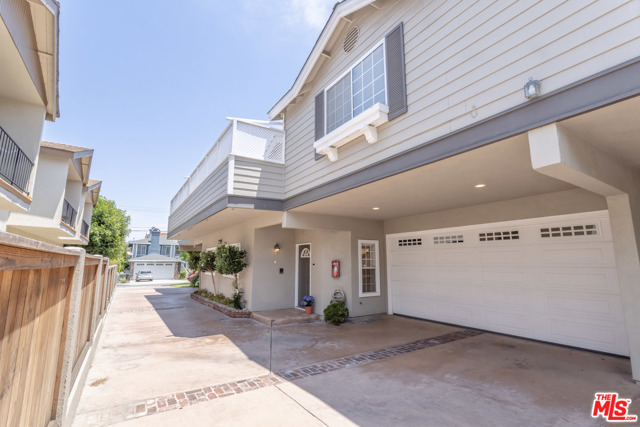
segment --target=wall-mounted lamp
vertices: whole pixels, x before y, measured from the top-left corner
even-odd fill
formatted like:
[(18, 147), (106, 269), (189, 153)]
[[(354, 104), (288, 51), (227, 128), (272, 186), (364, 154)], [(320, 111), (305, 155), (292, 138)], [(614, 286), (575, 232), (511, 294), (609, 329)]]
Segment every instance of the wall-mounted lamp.
[(529, 78), (529, 80), (524, 86), (524, 94), (527, 99), (532, 99), (541, 95), (541, 82), (538, 80), (534, 80), (533, 78)]
[(276, 243), (274, 247), (274, 253), (279, 253), (280, 249), (280, 248), (279, 244)]
[(219, 245), (221, 245), (223, 241), (222, 239), (219, 239), (218, 242)]

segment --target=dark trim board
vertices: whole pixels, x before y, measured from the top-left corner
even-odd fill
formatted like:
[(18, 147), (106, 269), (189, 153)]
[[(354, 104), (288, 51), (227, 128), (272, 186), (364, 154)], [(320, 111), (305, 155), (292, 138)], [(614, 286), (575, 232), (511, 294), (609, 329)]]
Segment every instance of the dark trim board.
[(439, 138), (425, 142), (413, 148), (393, 156), (284, 200), (228, 195), (218, 199), (187, 221), (168, 233), (170, 237), (179, 232), (189, 228), (228, 207), (232, 207), (276, 211), (285, 211), (355, 188), (499, 141), (528, 131), (547, 124), (562, 120), (640, 95), (640, 57), (638, 57), (583, 79), (533, 100)]
[(426, 142), (413, 148), (321, 185), (284, 200), (284, 209), (288, 210), (318, 200), (428, 164), (517, 135), (547, 124), (562, 120), (640, 95), (640, 57), (631, 60), (581, 80), (521, 105), (444, 136)]

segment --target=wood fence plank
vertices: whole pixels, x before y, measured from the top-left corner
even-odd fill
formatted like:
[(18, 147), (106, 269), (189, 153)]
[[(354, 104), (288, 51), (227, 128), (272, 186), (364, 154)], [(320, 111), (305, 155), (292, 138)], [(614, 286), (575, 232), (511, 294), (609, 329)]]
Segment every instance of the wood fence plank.
[(38, 294), (38, 298), (36, 306), (36, 317), (33, 323), (34, 331), (31, 342), (31, 347), (29, 351), (29, 368), (26, 383), (27, 391), (23, 404), (21, 422), (30, 425), (40, 425), (37, 420), (39, 419), (35, 404), (40, 387), (39, 382), (43, 379), (45, 361), (48, 354), (48, 348), (44, 345), (45, 337), (43, 332), (46, 328), (43, 322), (43, 318), (42, 313), (46, 311), (47, 287), (50, 277), (51, 269), (39, 270), (40, 276), (30, 284), (34, 288), (30, 291)]
[(70, 267), (75, 266), (78, 256), (50, 253), (28, 249), (14, 247), (10, 246), (0, 245), (0, 270), (25, 270)]
[(21, 421), (22, 406), (24, 402), (24, 397), (28, 391), (26, 388), (26, 380), (32, 355), (29, 354), (33, 332), (33, 325), (36, 315), (37, 296), (33, 291), (32, 283), (39, 277), (39, 270), (31, 270), (29, 271), (24, 271), (21, 277), (20, 284), (21, 288), (26, 288), (26, 293), (25, 298), (20, 300), (24, 305), (23, 314), (21, 320), (21, 328), (17, 358), (15, 366), (15, 374), (13, 380), (14, 384), (9, 407), (9, 411), (8, 426), (20, 425)]
[(9, 425), (9, 409), (12, 392), (15, 384), (14, 381), (16, 358), (21, 330), (19, 321), (22, 317), (24, 306), (23, 302), (26, 292), (26, 287), (21, 287), (20, 285), (23, 274), (28, 277), (28, 272), (20, 272), (13, 274), (11, 290), (10, 301), (7, 312), (7, 318), (3, 335), (0, 358), (0, 378), (2, 378), (0, 385), (0, 425), (4, 426)]

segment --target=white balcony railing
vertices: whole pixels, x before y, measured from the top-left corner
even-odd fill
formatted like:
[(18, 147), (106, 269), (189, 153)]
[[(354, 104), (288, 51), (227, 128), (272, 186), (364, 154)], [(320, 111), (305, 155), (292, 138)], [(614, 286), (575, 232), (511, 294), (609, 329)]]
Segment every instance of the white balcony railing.
[(226, 129), (213, 145), (171, 201), (170, 213), (174, 212), (203, 181), (210, 175), (231, 155), (244, 157), (259, 160), (278, 163), (284, 163), (284, 144), (285, 140), (281, 122), (271, 122), (232, 118), (227, 118), (230, 122)]

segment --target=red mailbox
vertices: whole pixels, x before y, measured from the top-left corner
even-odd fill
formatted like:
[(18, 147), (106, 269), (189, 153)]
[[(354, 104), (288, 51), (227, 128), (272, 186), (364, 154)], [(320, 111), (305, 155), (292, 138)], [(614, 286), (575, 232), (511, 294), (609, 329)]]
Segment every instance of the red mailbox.
[(340, 261), (338, 260), (332, 260), (331, 265), (331, 274), (332, 278), (339, 278), (340, 276)]

